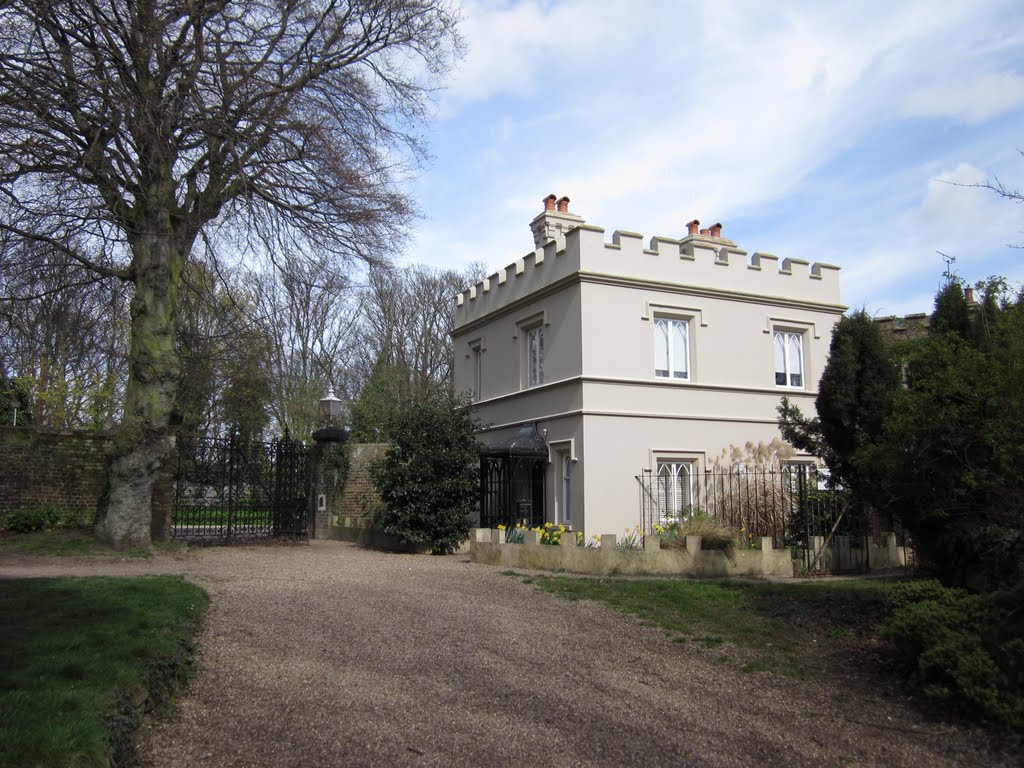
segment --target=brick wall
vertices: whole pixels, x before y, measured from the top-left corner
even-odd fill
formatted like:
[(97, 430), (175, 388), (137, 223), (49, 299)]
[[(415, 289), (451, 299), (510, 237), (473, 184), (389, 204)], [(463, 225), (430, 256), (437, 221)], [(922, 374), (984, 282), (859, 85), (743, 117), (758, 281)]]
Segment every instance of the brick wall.
[[(388, 446), (384, 444), (353, 444), (321, 443), (313, 448), (314, 474), (314, 496), (313, 501), (316, 517), (316, 532), (318, 536), (326, 534), (335, 516), (348, 519), (348, 526), (363, 526), (379, 502), (369, 471), (370, 462), (384, 455)], [(349, 464), (347, 478), (343, 488), (338, 454), (343, 451), (348, 457)], [(320, 507), (317, 500), (321, 494), (324, 498), (324, 506)]]
[(84, 522), (93, 519), (105, 476), (105, 450), (110, 438), (107, 434), (91, 432), (43, 432), (32, 428), (0, 426), (0, 515), (25, 506), (52, 506), (69, 515), (74, 515)]
[(367, 518), (380, 503), (373, 481), (369, 473), (370, 462), (385, 455), (388, 444), (351, 444), (349, 448), (350, 469), (347, 482), (337, 506), (337, 515), (355, 518)]

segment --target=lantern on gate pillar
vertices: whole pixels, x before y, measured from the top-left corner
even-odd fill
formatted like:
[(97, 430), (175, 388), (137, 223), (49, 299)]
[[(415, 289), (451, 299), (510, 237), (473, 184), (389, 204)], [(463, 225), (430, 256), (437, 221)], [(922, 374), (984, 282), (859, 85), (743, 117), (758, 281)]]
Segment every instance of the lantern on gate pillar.
[(333, 423), (340, 414), (342, 401), (335, 396), (333, 386), (331, 386), (326, 397), (319, 399), (321, 416), (329, 423)]
[(347, 440), (349, 431), (347, 426), (337, 426), (336, 421), (341, 413), (342, 401), (336, 397), (332, 385), (329, 389), (327, 396), (319, 400), (320, 414), (325, 423), (324, 427), (313, 432), (312, 438), (318, 442), (333, 442), (342, 443)]

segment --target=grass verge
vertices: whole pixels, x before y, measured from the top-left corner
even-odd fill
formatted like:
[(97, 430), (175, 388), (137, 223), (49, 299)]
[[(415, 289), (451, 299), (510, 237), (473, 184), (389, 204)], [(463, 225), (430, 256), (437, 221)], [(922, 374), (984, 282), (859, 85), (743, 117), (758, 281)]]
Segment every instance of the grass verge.
[(77, 578), (0, 580), (0, 712), (0, 766), (127, 766), (134, 757), (134, 738), (144, 712), (162, 710), (191, 674), (194, 637), (208, 601), (203, 591), (179, 577), (153, 576), (137, 578)]
[(822, 667), (823, 652), (861, 649), (874, 638), (874, 625), (884, 617), (886, 584), (876, 581), (848, 581), (784, 584), (643, 579), (576, 578), (560, 576), (520, 576), (523, 581), (571, 600), (592, 599), (667, 631), (675, 642), (710, 649), (719, 663), (734, 665), (746, 672), (771, 671), (802, 679)]
[(98, 556), (117, 556), (136, 559), (149, 559), (154, 553), (177, 554), (187, 551), (187, 544), (179, 540), (164, 542), (153, 542), (153, 550), (135, 550), (124, 552), (115, 551), (97, 541), (91, 531), (82, 529), (54, 529), (21, 534), (9, 534), (0, 539), (0, 551), (6, 551), (40, 555), (91, 557)]

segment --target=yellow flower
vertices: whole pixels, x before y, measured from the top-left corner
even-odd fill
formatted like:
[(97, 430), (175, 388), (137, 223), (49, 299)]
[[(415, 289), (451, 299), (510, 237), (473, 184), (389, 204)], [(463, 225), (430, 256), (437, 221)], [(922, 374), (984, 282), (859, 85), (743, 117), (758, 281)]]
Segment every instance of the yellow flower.
[(547, 522), (546, 524), (545, 522), (545, 528), (549, 529), (553, 527), (553, 525), (551, 522)]
[(498, 524), (497, 527), (498, 530), (502, 531), (506, 530), (506, 529), (505, 525), (501, 524)]
[(560, 524), (558, 529), (559, 533), (564, 532), (566, 529), (564, 525), (565, 524)]

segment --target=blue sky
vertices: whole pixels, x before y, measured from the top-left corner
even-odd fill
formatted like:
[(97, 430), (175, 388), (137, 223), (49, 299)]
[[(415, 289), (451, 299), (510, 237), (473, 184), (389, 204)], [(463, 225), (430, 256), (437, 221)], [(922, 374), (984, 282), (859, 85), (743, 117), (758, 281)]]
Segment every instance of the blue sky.
[(458, 269), (475, 260), (497, 270), (533, 249), (528, 225), (548, 193), (571, 197), (571, 209), (596, 226), (669, 237), (683, 236), (686, 221), (723, 222), (723, 234), (744, 249), (840, 265), (843, 303), (881, 315), (928, 311), (945, 266), (937, 250), (956, 256), (954, 271), (970, 282), (996, 274), (1024, 283), (1024, 252), (1006, 244), (1024, 244), (1024, 207), (964, 185), (997, 177), (1011, 187), (1024, 185), (1024, 4), (1017, 0), (847, 2), (598, 0), (462, 1), (463, 33), (470, 49), (439, 100), (428, 138), (435, 159), (411, 186), (423, 212), (407, 260)]

